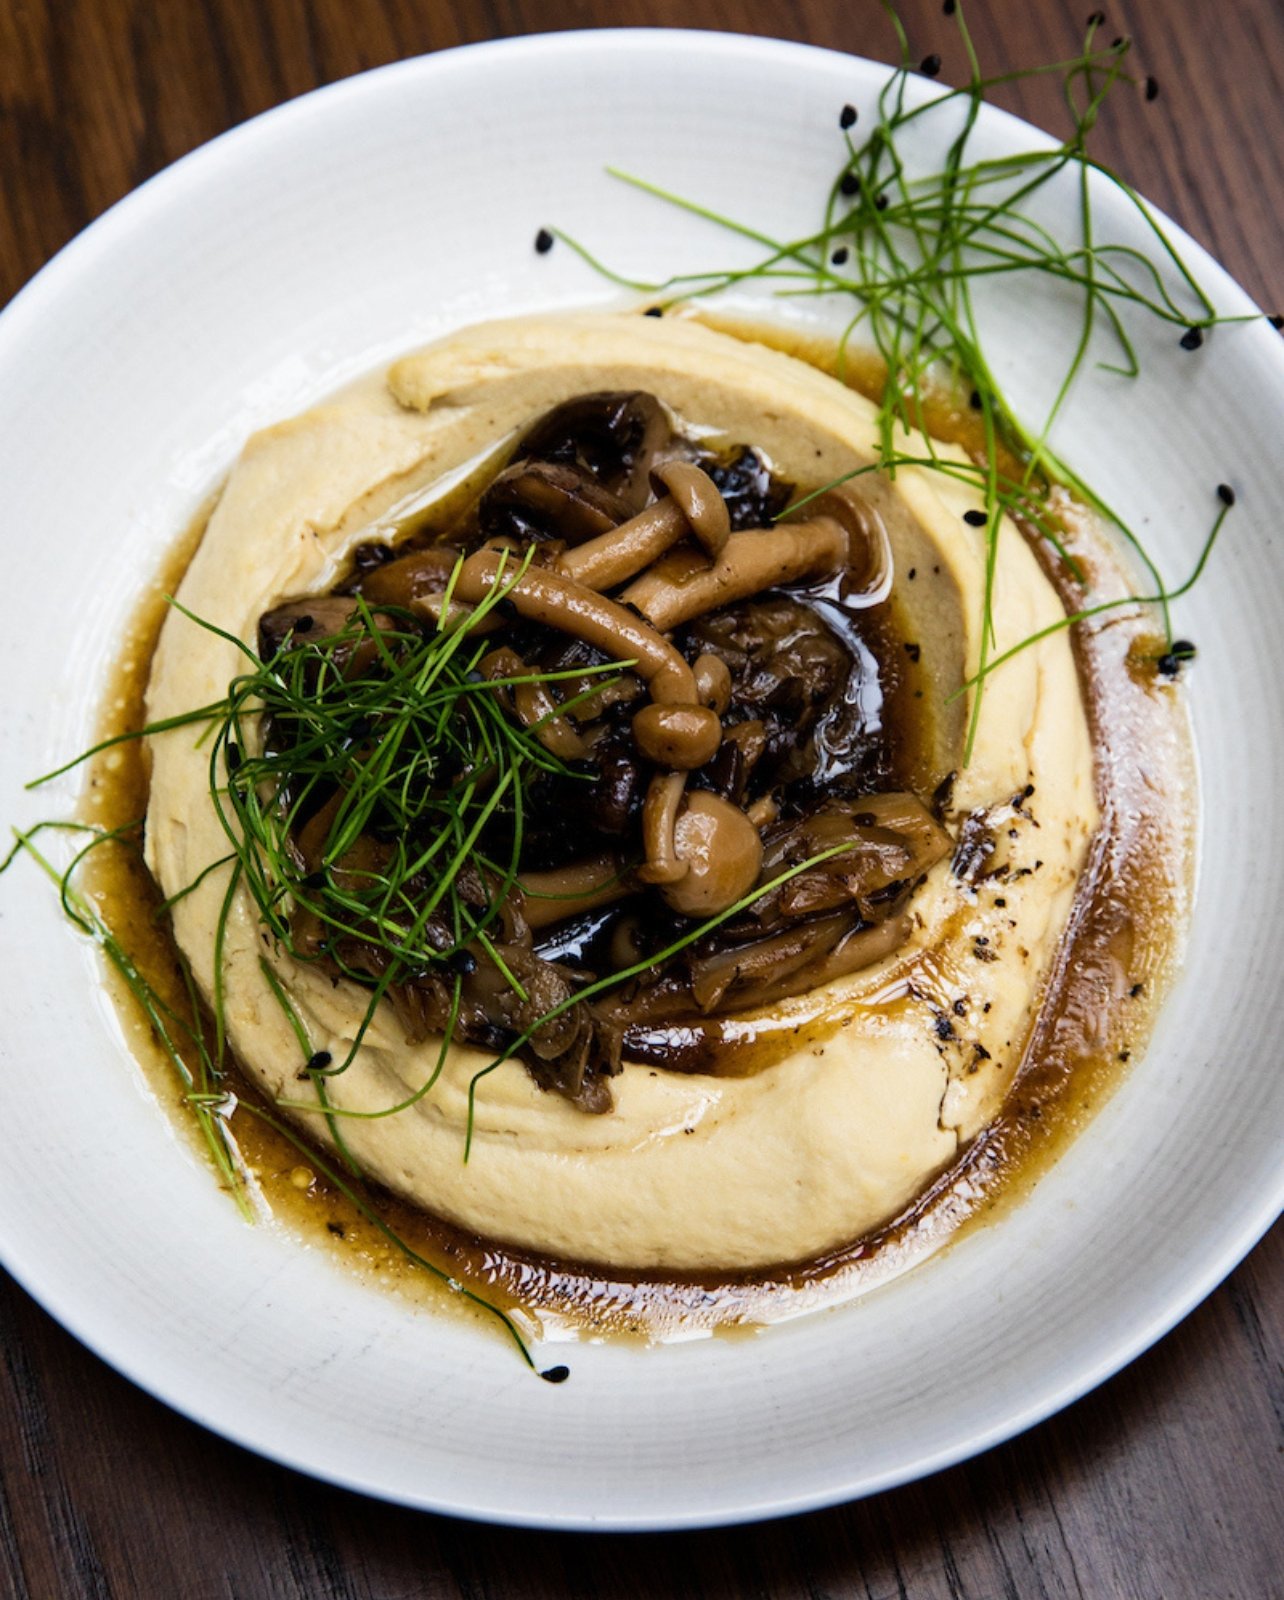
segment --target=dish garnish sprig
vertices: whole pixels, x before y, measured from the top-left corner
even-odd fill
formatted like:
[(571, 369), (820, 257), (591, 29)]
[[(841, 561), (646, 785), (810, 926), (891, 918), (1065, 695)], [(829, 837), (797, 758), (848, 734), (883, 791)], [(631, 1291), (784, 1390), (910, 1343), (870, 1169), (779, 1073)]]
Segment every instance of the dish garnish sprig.
[[(970, 68), (966, 83), (924, 95), (921, 83), (941, 71), (938, 55), (916, 63), (895, 5), (883, 0), (902, 58), (881, 90), (869, 128), (851, 103), (836, 114), (844, 154), (824, 201), (819, 226), (804, 238), (784, 239), (616, 167), (607, 169), (623, 183), (761, 247), (761, 257), (747, 266), (685, 273), (655, 282), (632, 277), (606, 264), (582, 240), (555, 228), (541, 230), (541, 243), (559, 238), (601, 275), (652, 300), (655, 314), (748, 285), (768, 285), (777, 297), (850, 300), (854, 306), (837, 342), (840, 377), (851, 349), (874, 349), (884, 372), (878, 406), (880, 459), (843, 479), (917, 466), (963, 480), (984, 495), (988, 562), (980, 661), (959, 695), (973, 689), (966, 749), (972, 751), (985, 682), (1015, 651), (995, 653), (991, 611), (995, 549), (1002, 518), (1009, 515), (1049, 541), (1081, 599), (1060, 623), (1015, 648), (1120, 607), (1157, 607), (1162, 638), (1153, 660), (1171, 678), (1194, 656), (1194, 646), (1174, 636), (1170, 605), (1199, 581), (1235, 497), (1230, 485), (1218, 484), (1212, 524), (1189, 576), (1174, 584), (1166, 581), (1143, 537), (1052, 444), (1053, 431), (1081, 374), (1091, 365), (1129, 379), (1141, 374), (1141, 354), (1127, 318), (1138, 313), (1169, 326), (1181, 350), (1195, 352), (1215, 326), (1257, 319), (1221, 314), (1144, 198), (1089, 151), (1089, 138), (1111, 93), (1124, 83), (1155, 99), (1159, 86), (1130, 72), (1131, 39), (1103, 40), (1104, 14), (1088, 16), (1081, 53), (1064, 61), (988, 76), (983, 72), (961, 3), (946, 3)], [(1054, 279), (1079, 298), (1078, 338), (1047, 413), (1035, 424), (1024, 418), (997, 376), (987, 351), (974, 291), (990, 279)], [(1073, 126), (1066, 139), (1000, 158), (973, 157), (969, 150), (981, 108), (992, 89), (1024, 79), (1057, 78)], [(1145, 592), (1094, 600), (1068, 542), (1056, 495), (1061, 488), (1119, 529), (1141, 564)], [(957, 399), (978, 415), (982, 447), (970, 462), (937, 451), (930, 419), (942, 400)], [(1101, 237), (1092, 190), (1102, 180), (1127, 202), (1154, 246), (1150, 252)], [(1047, 185), (1069, 181), (1077, 187), (1078, 243), (1065, 243), (1035, 218), (1030, 203)], [(937, 170), (918, 173), (904, 150), (906, 133), (961, 112), (962, 122)], [(906, 449), (905, 434), (920, 434), (925, 451)], [(1104, 337), (1111, 353), (1096, 353)]]

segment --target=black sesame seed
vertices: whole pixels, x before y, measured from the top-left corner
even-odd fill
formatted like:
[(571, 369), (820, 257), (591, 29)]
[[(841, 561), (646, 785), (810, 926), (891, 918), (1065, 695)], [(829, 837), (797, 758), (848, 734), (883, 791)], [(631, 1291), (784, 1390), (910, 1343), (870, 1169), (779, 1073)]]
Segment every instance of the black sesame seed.
[(969, 510), (964, 513), (963, 520), (971, 526), (976, 527), (986, 526), (989, 519), (985, 512), (978, 510)]
[(306, 1065), (306, 1071), (311, 1072), (323, 1070), (331, 1065), (332, 1059), (331, 1051), (319, 1050), (312, 1055)]
[(956, 0), (944, 0), (942, 9), (945, 16), (951, 16), (955, 14), (956, 8)]
[(1151, 102), (1158, 98), (1160, 90), (1157, 79), (1153, 75), (1147, 77), (1145, 84), (1145, 97), (1146, 101)]
[(654, 306), (647, 309), (644, 313), (645, 316), (653, 318), (660, 318), (663, 314), (662, 307)]
[(852, 197), (859, 193), (861, 185), (859, 176), (853, 172), (848, 171), (843, 174), (839, 184), (840, 192), (846, 197)]
[(858, 118), (857, 108), (850, 104), (845, 104), (840, 113), (839, 122), (840, 128), (845, 130), (854, 126)]
[(554, 236), (545, 228), (540, 228), (535, 237), (534, 246), (537, 253), (545, 254), (550, 251), (554, 243)]
[(1279, 330), (1284, 329), (1284, 314), (1270, 314), (1267, 318), (1268, 322), (1272, 328)]
[(1204, 341), (1203, 331), (1198, 327), (1190, 327), (1184, 333), (1179, 342), (1182, 349), (1189, 351), (1193, 351), (1201, 347)]
[(942, 63), (941, 58), (938, 54), (933, 53), (924, 58), (920, 65), (919, 71), (923, 75), (930, 78), (936, 77), (940, 72)]
[(1216, 492), (1218, 497), (1223, 504), (1228, 507), (1234, 506), (1236, 499), (1235, 493), (1231, 486), (1225, 483), (1218, 483)]
[(831, 263), (836, 266), (840, 266), (846, 263), (849, 256), (849, 252), (846, 246), (841, 246), (833, 252), (831, 259)]
[(558, 1365), (541, 1371), (539, 1375), (544, 1381), (555, 1384), (565, 1383), (569, 1376), (569, 1368), (565, 1365)]

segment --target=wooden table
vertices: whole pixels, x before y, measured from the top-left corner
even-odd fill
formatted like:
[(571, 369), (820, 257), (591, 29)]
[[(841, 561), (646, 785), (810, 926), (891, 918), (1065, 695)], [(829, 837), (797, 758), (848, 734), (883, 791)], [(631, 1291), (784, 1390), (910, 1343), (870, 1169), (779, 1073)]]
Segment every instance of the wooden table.
[[(1258, 1600), (1284, 1596), (1284, 1385), (1281, 1381), (1284, 1250), (1278, 1229), (1184, 1324), (1125, 1372), (1055, 1419), (970, 1464), (866, 1502), (754, 1528), (667, 1536), (564, 1536), (489, 1529), (379, 1505), (267, 1464), (170, 1413), (83, 1350), (10, 1281), (0, 1278), (0, 1595), (46, 1600), (62, 1597), (267, 1597), (712, 1596), (911, 1597)], [(245, 117), (327, 81), (404, 56), (495, 36), (606, 24), (664, 24), (775, 33), (891, 60), (895, 40), (875, 0), (623, 0), (164, 0), (0, 0), (0, 301), (6, 300), (74, 233), (158, 168)], [(1099, 152), (1212, 249), (1268, 310), (1284, 309), (1284, 15), (1279, 0), (1236, 0), (1219, 8), (1182, 0), (1134, 5), (1111, 9), (1106, 35), (1133, 33), (1141, 71), (1155, 75), (1158, 98), (1123, 92), (1100, 128)], [(971, 0), (970, 13), (985, 59), (996, 69), (1049, 60), (1075, 50), (1089, 0)], [(960, 65), (939, 0), (902, 0), (916, 56), (940, 51), (947, 79)], [(1008, 104), (1031, 120), (1055, 128), (1059, 110), (1046, 83), (1011, 90)]]

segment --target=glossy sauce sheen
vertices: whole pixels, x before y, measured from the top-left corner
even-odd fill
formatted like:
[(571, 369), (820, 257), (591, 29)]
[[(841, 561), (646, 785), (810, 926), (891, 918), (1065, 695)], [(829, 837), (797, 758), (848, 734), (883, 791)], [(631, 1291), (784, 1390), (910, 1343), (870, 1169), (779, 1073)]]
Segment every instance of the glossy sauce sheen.
[[(365, 1198), (381, 1222), (441, 1271), (464, 1280), (534, 1334), (640, 1335), (651, 1338), (755, 1326), (849, 1297), (906, 1269), (971, 1224), (1020, 1199), (1109, 1096), (1146, 1039), (1175, 964), (1190, 906), (1194, 851), (1194, 766), (1186, 714), (1178, 691), (1154, 669), (1162, 645), (1145, 624), (1123, 612), (1105, 628), (1075, 630), (1075, 645), (1095, 744), (1102, 823), (1020, 1073), (1000, 1115), (908, 1213), (886, 1229), (821, 1259), (736, 1276), (653, 1278), (560, 1262), (470, 1236), (370, 1186)], [(410, 1260), (288, 1140), (241, 1110), (231, 1129), (274, 1219), (384, 1288), (492, 1325), (491, 1319)], [(181, 990), (176, 953), (164, 925), (153, 919), (158, 896), (137, 852), (114, 847), (97, 852), (86, 884), (155, 987), (176, 999)], [(140, 604), (107, 700), (103, 736), (140, 727), (150, 662), (166, 603), (203, 530), (207, 507)], [(85, 804), (91, 820), (114, 828), (144, 816), (148, 775), (142, 744), (129, 743), (93, 762)], [(729, 1021), (713, 1060), (703, 1039), (687, 1070), (758, 1071), (801, 1045), (821, 1052), (833, 1024), (818, 1023), (809, 1035), (738, 1027)], [(872, 644), (884, 670), (868, 680), (890, 722), (912, 724), (913, 668), (896, 660), (894, 625), (859, 647), (864, 662)], [(112, 981), (128, 1034), (158, 1096), (191, 1129), (172, 1067), (160, 1052), (130, 995)], [(1068, 545), (1105, 593), (1118, 588), (1117, 570), (1104, 535), (1067, 501)], [(937, 436), (980, 451), (977, 414), (943, 397), (927, 406), (928, 425)], [(833, 373), (833, 350), (726, 323), (725, 330), (774, 344)], [(875, 398), (882, 382), (878, 362), (849, 355), (844, 378)], [(240, 1100), (254, 1102), (257, 1093), (234, 1069), (231, 1087)], [(1067, 590), (1047, 548), (1035, 548), (1054, 583)], [(913, 765), (912, 751), (898, 740), (897, 760)]]

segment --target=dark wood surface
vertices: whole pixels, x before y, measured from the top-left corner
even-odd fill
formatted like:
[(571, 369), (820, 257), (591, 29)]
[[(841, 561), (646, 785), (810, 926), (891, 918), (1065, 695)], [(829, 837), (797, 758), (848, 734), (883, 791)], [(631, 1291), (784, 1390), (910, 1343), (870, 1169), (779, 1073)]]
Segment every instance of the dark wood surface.
[[(277, 1597), (713, 1596), (1051, 1600), (1264, 1600), (1284, 1596), (1284, 1250), (1278, 1228), (1212, 1297), (1151, 1353), (1062, 1415), (970, 1464), (866, 1502), (755, 1528), (669, 1536), (562, 1536), (489, 1529), (378, 1505), (262, 1462), (165, 1410), (84, 1351), (16, 1286), (0, 1276), (0, 1598)], [(0, 303), (8, 299), (63, 243), (138, 182), (204, 140), (283, 99), (381, 62), (487, 37), (606, 24), (698, 26), (776, 34), (890, 59), (895, 42), (876, 0), (625, 0), (0, 0)], [(1160, 95), (1123, 92), (1100, 128), (1099, 151), (1218, 255), (1268, 310), (1284, 309), (1284, 7), (1279, 0), (1140, 0), (1110, 8), (1107, 36), (1130, 32)], [(972, 0), (969, 10), (982, 52), (995, 68), (1046, 61), (1075, 48), (1089, 0)], [(905, 0), (901, 7), (917, 56), (940, 50), (947, 79), (960, 63), (939, 0)], [(1047, 83), (1013, 89), (1007, 103), (1033, 121), (1056, 128), (1059, 110)]]

